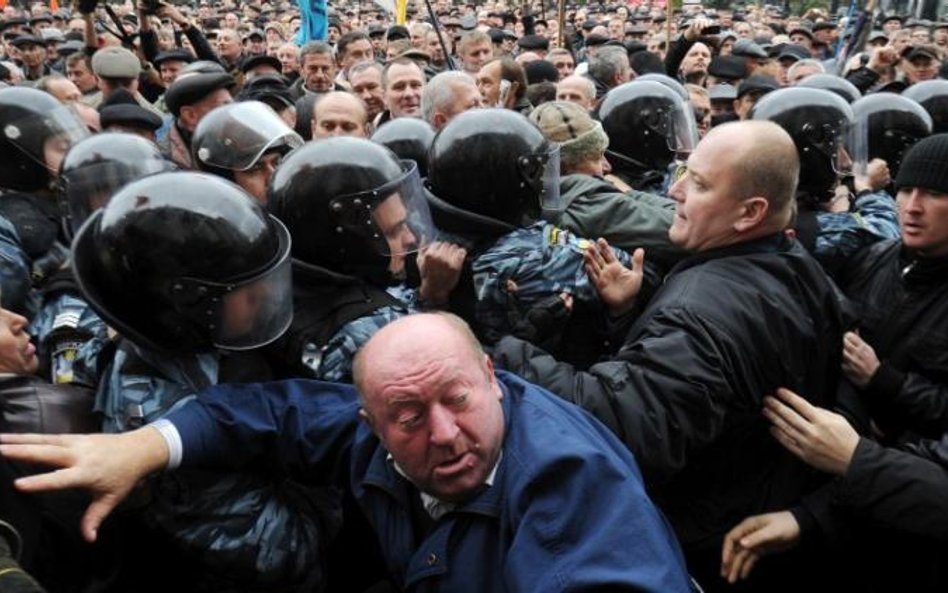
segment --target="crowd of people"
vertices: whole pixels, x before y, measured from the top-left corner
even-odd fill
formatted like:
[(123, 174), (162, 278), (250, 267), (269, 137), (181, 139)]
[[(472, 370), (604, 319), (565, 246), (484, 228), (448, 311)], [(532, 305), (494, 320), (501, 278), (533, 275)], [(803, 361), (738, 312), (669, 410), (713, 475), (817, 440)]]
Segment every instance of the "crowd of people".
[[(83, 0), (67, 9), (10, 2), (2, 8), (0, 58), (0, 591), (384, 592), (389, 591), (941, 591), (948, 583), (948, 316), (948, 25), (920, 5), (913, 19), (881, 10), (793, 13), (781, 5), (708, 6), (686, 1), (681, 9), (633, 3), (566, 4), (561, 17), (555, 3), (408, 3), (404, 25), (385, 4), (330, 2), (326, 13), (284, 1), (102, 4)], [(310, 39), (319, 17), (325, 16), (325, 39)]]

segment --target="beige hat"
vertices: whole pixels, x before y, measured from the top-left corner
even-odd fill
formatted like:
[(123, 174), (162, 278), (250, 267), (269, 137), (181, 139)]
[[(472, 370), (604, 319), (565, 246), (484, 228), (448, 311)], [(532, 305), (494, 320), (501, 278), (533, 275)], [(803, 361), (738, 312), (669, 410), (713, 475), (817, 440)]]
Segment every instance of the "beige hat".
[(584, 108), (575, 103), (563, 101), (554, 101), (541, 104), (530, 113), (529, 117), (540, 129), (547, 139), (559, 145), (561, 162), (565, 165), (573, 165), (598, 156), (608, 147), (609, 140), (600, 123), (592, 118)]
[(92, 69), (97, 76), (108, 78), (137, 78), (141, 71), (140, 59), (132, 52), (124, 48), (116, 46), (111, 46), (97, 50), (92, 57)]

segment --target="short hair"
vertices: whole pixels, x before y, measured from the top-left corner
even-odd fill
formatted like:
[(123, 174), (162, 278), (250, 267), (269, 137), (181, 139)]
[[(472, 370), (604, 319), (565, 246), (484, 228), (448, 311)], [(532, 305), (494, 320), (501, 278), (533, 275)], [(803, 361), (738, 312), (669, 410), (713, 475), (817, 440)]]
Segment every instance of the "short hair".
[(355, 31), (350, 31), (342, 35), (337, 42), (336, 49), (338, 57), (341, 58), (345, 55), (348, 47), (351, 43), (362, 40), (370, 41), (368, 35), (364, 32), (360, 30)]
[(66, 57), (65, 62), (67, 68), (75, 66), (75, 64), (81, 61), (85, 64), (86, 69), (91, 73), (93, 70), (90, 55), (83, 51), (75, 52)]
[(551, 102), (556, 100), (556, 83), (548, 81), (542, 81), (528, 86), (526, 90), (526, 96), (531, 105), (535, 107)]
[[(428, 32), (433, 30), (433, 28), (429, 23), (425, 22), (415, 22), (410, 24), (408, 28), (410, 33), (417, 35), (421, 34), (426, 35)], [(419, 28), (421, 30), (419, 33)]]
[(381, 77), (383, 73), (383, 69), (382, 65), (373, 61), (371, 62), (363, 62), (353, 65), (350, 69), (348, 75), (350, 79), (355, 76), (360, 74), (366, 70), (373, 69), (377, 71)]
[(575, 80), (579, 80), (583, 82), (583, 88), (588, 99), (595, 99), (596, 95), (596, 87), (594, 82), (587, 77), (575, 74), (566, 77), (557, 83), (557, 93), (559, 84), (571, 79)]
[(469, 75), (458, 71), (446, 71), (436, 75), (429, 80), (422, 93), (421, 104), (422, 115), (424, 120), (433, 124), (433, 118), (435, 113), (442, 110), (454, 100), (455, 96), (454, 88), (457, 83), (467, 84), (476, 88), (476, 84)]
[(486, 42), (492, 46), (491, 38), (486, 32), (478, 30), (473, 30), (463, 34), (457, 48), (457, 53), (463, 56), (469, 47), (477, 44)]
[(753, 128), (747, 135), (749, 141), (744, 148), (744, 153), (735, 159), (735, 184), (734, 191), (738, 199), (744, 199), (760, 195), (768, 200), (771, 217), (783, 213), (789, 218), (792, 214), (791, 209), (794, 202), (800, 171), (800, 161), (794, 142), (787, 132), (777, 124), (769, 121), (752, 120), (740, 122), (732, 122), (718, 127), (737, 125)]
[(309, 41), (301, 49), (299, 55), (299, 59), (301, 63), (305, 63), (306, 56), (311, 55), (328, 55), (333, 58), (333, 48), (327, 43), (320, 41)]
[(684, 86), (690, 95), (696, 95), (704, 97), (710, 99), (710, 95), (708, 89), (699, 85), (694, 84), (690, 83), (686, 83)]
[(816, 68), (818, 72), (825, 72), (825, 68), (819, 60), (813, 59), (804, 59), (796, 62), (788, 69), (787, 74), (788, 79), (792, 79), (794, 74), (801, 69), (808, 67), (811, 68)]
[(43, 76), (34, 83), (34, 89), (40, 90), (49, 94), (53, 94), (50, 89), (50, 83), (56, 80), (67, 80), (65, 77), (57, 73)]
[(545, 59), (552, 62), (555, 57), (562, 55), (572, 57), (575, 62), (575, 58), (572, 53), (568, 50), (564, 48), (553, 48), (547, 52)]
[(419, 73), (421, 74), (422, 80), (425, 80), (424, 72), (417, 62), (407, 57), (400, 57), (388, 62), (384, 67), (382, 73), (382, 85), (383, 89), (387, 89), (388, 81), (388, 74), (392, 66), (397, 65), (408, 65), (413, 66), (418, 69)]
[(630, 69), (630, 64), (627, 51), (624, 47), (612, 46), (604, 46), (595, 55), (589, 58), (588, 73), (594, 78), (603, 82), (610, 81), (619, 74)]
[(509, 57), (505, 56), (506, 57), (496, 58), (484, 65), (486, 66), (495, 62), (500, 62), (500, 75), (502, 80), (507, 80), (513, 83), (518, 83), (515, 96), (518, 101), (524, 97), (528, 84), (525, 72), (522, 66)]

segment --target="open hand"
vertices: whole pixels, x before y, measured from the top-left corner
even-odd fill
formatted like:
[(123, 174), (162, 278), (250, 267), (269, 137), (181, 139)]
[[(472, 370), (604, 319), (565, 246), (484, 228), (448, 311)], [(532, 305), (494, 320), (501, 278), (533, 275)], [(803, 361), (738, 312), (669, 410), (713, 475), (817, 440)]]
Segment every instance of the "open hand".
[(596, 243), (588, 246), (584, 253), (585, 266), (587, 274), (602, 300), (614, 315), (625, 313), (634, 306), (635, 299), (641, 288), (643, 279), (644, 250), (640, 248), (635, 250), (632, 259), (632, 269), (626, 268), (616, 257), (611, 247), (605, 239), (599, 238)]
[(800, 526), (789, 510), (749, 517), (730, 530), (725, 536), (722, 551), (721, 576), (731, 584), (748, 577), (753, 567), (762, 555), (787, 549), (796, 544), (800, 537)]

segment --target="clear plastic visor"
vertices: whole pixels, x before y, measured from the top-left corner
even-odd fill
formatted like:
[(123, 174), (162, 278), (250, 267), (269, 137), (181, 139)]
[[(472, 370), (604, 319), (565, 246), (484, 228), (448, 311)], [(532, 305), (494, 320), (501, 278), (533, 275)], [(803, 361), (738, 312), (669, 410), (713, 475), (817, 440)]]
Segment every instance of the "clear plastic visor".
[(521, 174), (525, 182), (532, 185), (537, 183), (538, 187), (539, 205), (542, 211), (561, 211), (564, 207), (560, 193), (560, 149), (558, 145), (551, 143), (548, 153), (527, 155), (520, 157), (519, 166)]
[(71, 108), (64, 106), (42, 114), (34, 114), (7, 124), (1, 132), (8, 141), (39, 164), (45, 167), (54, 175), (58, 174), (60, 165), (66, 153), (72, 145), (90, 135), (89, 131), (76, 112)]
[(336, 222), (345, 229), (366, 239), (380, 255), (397, 256), (417, 252), (435, 240), (437, 232), (433, 224), (417, 166), (413, 161), (402, 161), (402, 167), (406, 172), (398, 179), (374, 190), (337, 197), (329, 205)]
[[(238, 284), (216, 286), (222, 293), (216, 322), (210, 327), (212, 341), (216, 347), (232, 350), (247, 350), (265, 345), (279, 338), (289, 326), (293, 317), (290, 250), (286, 248), (279, 262), (263, 274)], [(288, 243), (289, 235), (282, 223), (271, 217)], [(203, 283), (212, 288), (215, 284)]]
[(75, 234), (84, 221), (95, 211), (107, 204), (109, 200), (117, 191), (130, 182), (155, 173), (172, 170), (174, 166), (169, 162), (161, 159), (149, 159), (132, 167), (122, 163), (104, 162), (89, 166), (64, 174), (62, 178), (63, 196), (68, 207), (70, 231)]
[(284, 146), (291, 150), (304, 144), (302, 138), (293, 130), (266, 104), (256, 101), (249, 101), (227, 112), (225, 121), (220, 125), (221, 134), (207, 134), (197, 152), (198, 159), (210, 166), (236, 171), (244, 171), (253, 167), (264, 153), (274, 148)]
[(802, 131), (805, 137), (807, 144), (826, 156), (830, 161), (834, 171), (839, 175), (853, 174), (854, 164), (861, 158), (864, 172), (868, 153), (868, 144), (865, 126), (847, 123), (822, 123), (804, 123)]

